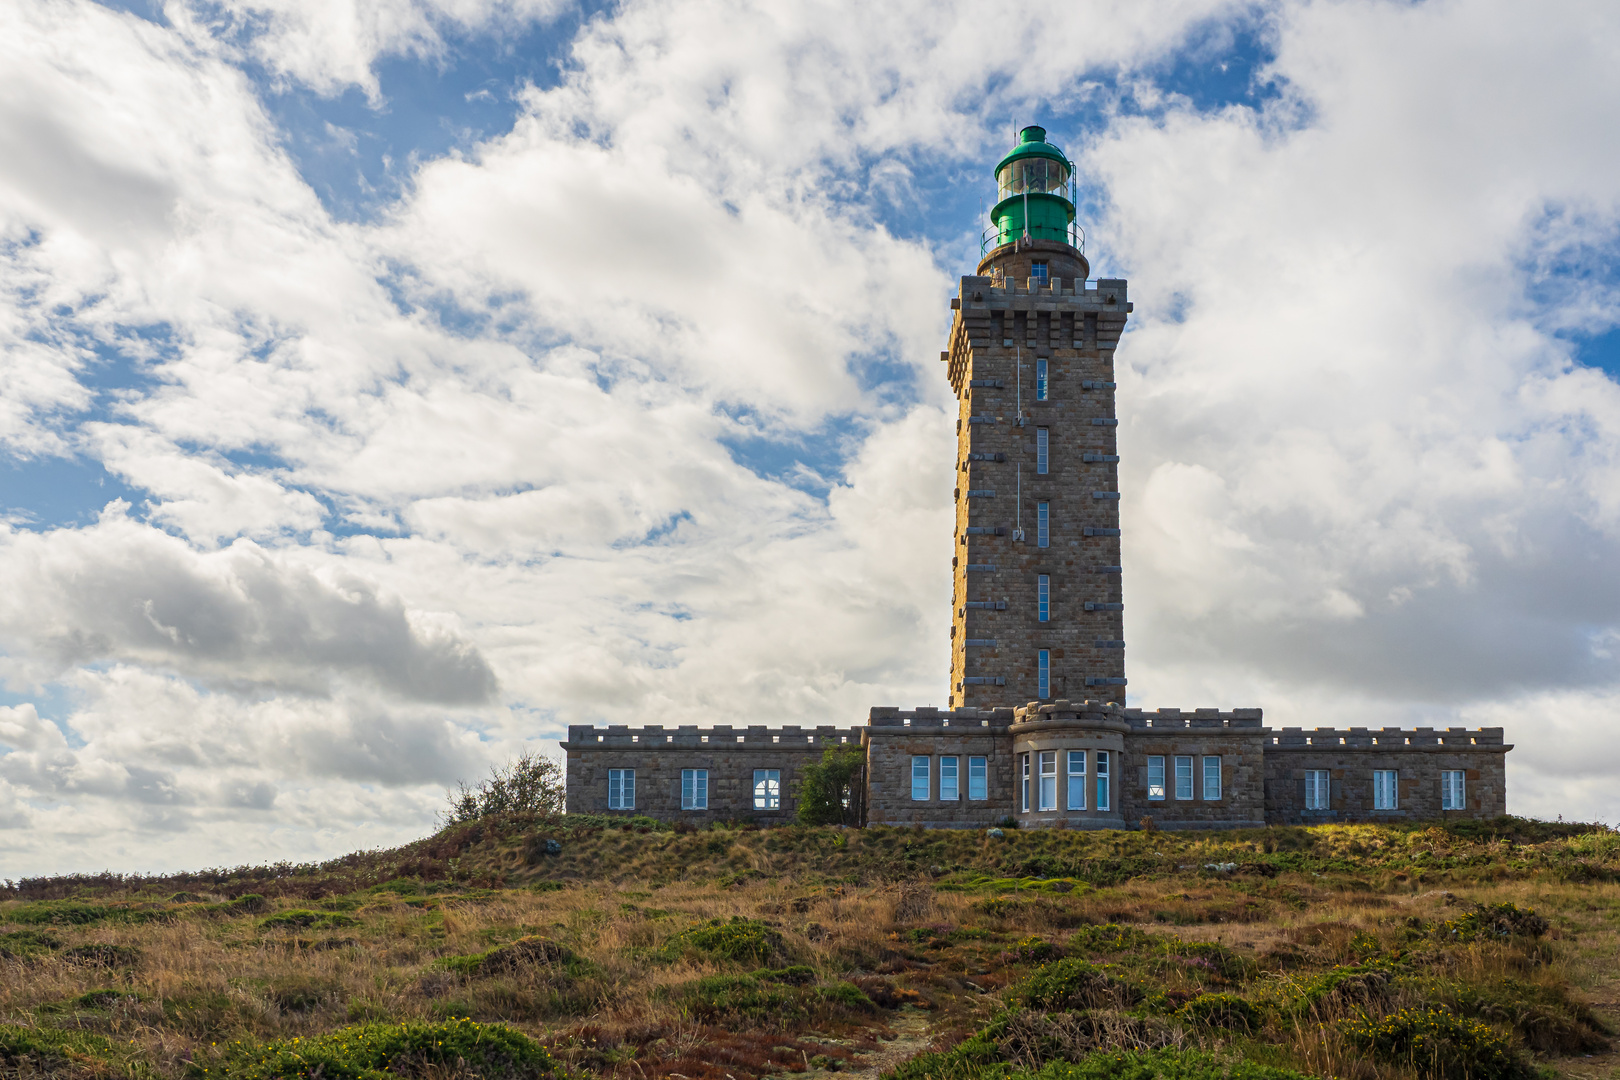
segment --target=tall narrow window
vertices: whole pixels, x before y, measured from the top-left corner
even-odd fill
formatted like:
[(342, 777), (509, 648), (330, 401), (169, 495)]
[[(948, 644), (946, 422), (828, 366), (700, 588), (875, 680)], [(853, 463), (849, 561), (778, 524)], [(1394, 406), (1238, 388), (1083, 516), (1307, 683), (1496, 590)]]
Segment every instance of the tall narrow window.
[(1161, 756), (1148, 756), (1147, 761), (1147, 798), (1151, 801), (1161, 801), (1166, 798), (1165, 779), (1165, 758)]
[(930, 797), (930, 758), (926, 756), (913, 756), (911, 760), (911, 800), (916, 801), (927, 801)]
[(1049, 472), (1049, 428), (1039, 426), (1036, 430), (1036, 474), (1046, 476)]
[(1067, 756), (1067, 809), (1072, 810), (1084, 810), (1086, 805), (1085, 791), (1086, 777), (1086, 751), (1068, 751)]
[(1040, 795), (1039, 808), (1043, 811), (1055, 810), (1057, 806), (1057, 751), (1042, 751), (1039, 758), (1040, 774)]
[(1046, 622), (1050, 620), (1050, 576), (1038, 574), (1037, 585), (1038, 622)]
[(706, 810), (708, 806), (708, 770), (688, 770), (681, 771), (681, 797), (683, 810)]
[(1049, 547), (1050, 541), (1049, 523), (1050, 521), (1049, 502), (1039, 502), (1036, 507), (1037, 529), (1037, 547), (1042, 548)]
[(1222, 796), (1221, 758), (1217, 756), (1204, 756), (1203, 761), (1203, 800), (1208, 801), (1219, 801)]
[(1398, 795), (1397, 797), (1398, 775), (1395, 770), (1375, 770), (1373, 774), (1374, 786), (1374, 810), (1392, 810), (1397, 809)]
[(959, 777), (959, 758), (954, 756), (945, 756), (940, 758), (939, 797), (940, 801), (956, 801), (960, 800)]
[(1044, 700), (1050, 697), (1050, 650), (1038, 650), (1038, 698)]
[(633, 809), (635, 802), (635, 771), (626, 769), (609, 769), (608, 774), (609, 782), (608, 808), (612, 810)]
[(1442, 810), (1460, 811), (1466, 808), (1465, 797), (1465, 786), (1464, 772), (1459, 770), (1453, 771), (1441, 771), (1442, 797)]
[(1036, 380), (1035, 395), (1037, 401), (1043, 401), (1048, 400), (1048, 361), (1044, 359), (1038, 359), (1035, 363), (1035, 376)]
[(1022, 812), (1028, 812), (1030, 808), (1031, 788), (1031, 771), (1030, 754), (1020, 755), (1020, 807)]
[(1328, 770), (1306, 770), (1305, 775), (1305, 810), (1328, 810), (1330, 805), (1330, 783)]
[(1097, 751), (1095, 755), (1096, 761), (1096, 810), (1105, 811), (1111, 809), (1110, 794), (1110, 753), (1106, 751)]
[(973, 801), (982, 801), (988, 799), (987, 771), (987, 758), (974, 756), (968, 758), (968, 800)]
[(1176, 756), (1174, 760), (1175, 780), (1175, 799), (1180, 800), (1190, 800), (1194, 798), (1193, 757), (1189, 756)]
[(754, 808), (760, 810), (775, 810), (780, 808), (780, 770), (754, 770), (753, 777)]

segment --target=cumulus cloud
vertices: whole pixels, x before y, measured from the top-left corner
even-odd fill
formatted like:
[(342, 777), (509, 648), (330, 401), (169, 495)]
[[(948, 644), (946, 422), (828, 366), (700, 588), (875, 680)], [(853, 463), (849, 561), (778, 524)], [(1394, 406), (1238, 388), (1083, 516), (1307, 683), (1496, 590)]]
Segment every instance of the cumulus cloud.
[[(87, 525), (0, 533), (1, 821), (28, 821), (7, 859), (34, 869), (328, 854), (419, 832), (443, 786), (574, 721), (855, 723), (872, 704), (943, 703), (947, 670), (953, 404), (938, 364), (951, 280), (977, 257), (969, 206), (1016, 119), (1046, 119), (1083, 168), (1095, 269), (1130, 277), (1137, 314), (1119, 359), (1131, 699), (1145, 705), (1263, 705), (1278, 723), (1503, 722), (1515, 742), (1512, 807), (1578, 815), (1610, 806), (1568, 761), (1524, 748), (1581, 730), (1596, 762), (1620, 745), (1598, 723), (1615, 694), (1620, 388), (1571, 360), (1558, 332), (1612, 325), (1613, 290), (1589, 269), (1613, 260), (1619, 169), (1604, 139), (1615, 15), (1600, 5), (1555, 22), (1509, 5), (1176, 2), (998, 10), (995, 34), (974, 5), (636, 1), (581, 22), (553, 86), (518, 86), (512, 130), (414, 167), (405, 193), (365, 223), (335, 222), (308, 185), (265, 103), (298, 85), (328, 96), (356, 87), (384, 110), (383, 58), (449, 66), (459, 48), (495, 48), (567, 10), (551, 0), (169, 3), (164, 25), (77, 0), (11, 4), (0, 54), (0, 439), (13, 455), (86, 455), (143, 496)], [(1174, 93), (1173, 69), (1232, 49), (1236, 27), (1274, 54), (1251, 88), (1216, 107)]]

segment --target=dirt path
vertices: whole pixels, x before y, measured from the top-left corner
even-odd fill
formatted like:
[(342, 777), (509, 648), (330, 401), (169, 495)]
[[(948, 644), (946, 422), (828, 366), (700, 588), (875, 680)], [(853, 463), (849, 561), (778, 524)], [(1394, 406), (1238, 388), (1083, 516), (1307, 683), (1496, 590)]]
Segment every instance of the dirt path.
[(886, 1043), (879, 1049), (865, 1056), (861, 1069), (840, 1072), (839, 1076), (851, 1079), (872, 1080), (927, 1048), (929, 1041), (927, 1012), (906, 1005), (900, 1009), (890, 1026), (897, 1032), (896, 1038)]

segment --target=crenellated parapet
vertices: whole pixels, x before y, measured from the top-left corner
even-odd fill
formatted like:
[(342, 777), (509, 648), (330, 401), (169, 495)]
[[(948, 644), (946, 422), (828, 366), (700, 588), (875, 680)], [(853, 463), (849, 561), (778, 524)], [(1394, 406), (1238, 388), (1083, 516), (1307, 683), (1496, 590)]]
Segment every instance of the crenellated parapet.
[(562, 745), (565, 750), (632, 749), (654, 751), (661, 749), (719, 749), (743, 746), (751, 750), (819, 751), (825, 742), (860, 743), (860, 729), (825, 725), (808, 728), (797, 726), (770, 727), (765, 725), (700, 727), (695, 725), (684, 725), (673, 728), (657, 725), (638, 727), (615, 725), (600, 727), (589, 725), (569, 725), (567, 739)]
[(906, 728), (919, 731), (932, 730), (942, 733), (949, 731), (955, 733), (975, 729), (1006, 730), (1014, 721), (1014, 710), (1010, 708), (980, 709), (971, 708), (941, 709), (925, 707), (905, 711), (896, 707), (873, 707), (869, 712), (868, 729)]
[(1320, 727), (1312, 729), (1285, 727), (1268, 733), (1267, 749), (1274, 751), (1310, 751), (1360, 749), (1391, 751), (1429, 748), (1451, 750), (1484, 749), (1504, 752), (1512, 747), (1504, 743), (1504, 729), (1497, 727), (1472, 729), (1453, 727), (1441, 730), (1425, 727), (1406, 729), (1395, 727), (1372, 729), (1362, 727), (1338, 728)]

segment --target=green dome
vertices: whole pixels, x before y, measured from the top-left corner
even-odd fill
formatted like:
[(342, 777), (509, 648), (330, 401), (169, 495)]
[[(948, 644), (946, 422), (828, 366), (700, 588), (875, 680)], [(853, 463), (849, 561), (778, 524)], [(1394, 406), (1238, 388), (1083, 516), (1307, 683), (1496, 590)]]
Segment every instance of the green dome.
[(991, 227), (986, 233), (982, 246), (985, 250), (1011, 243), (1026, 237), (1060, 242), (1079, 247), (1078, 232), (1074, 227), (1075, 211), (1069, 188), (1073, 166), (1061, 149), (1047, 141), (1045, 128), (1032, 125), (1022, 129), (1019, 142), (996, 166), (998, 201), (990, 213)]

